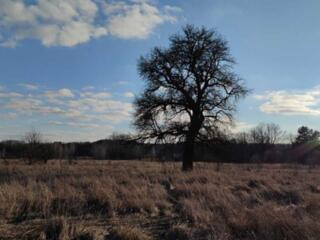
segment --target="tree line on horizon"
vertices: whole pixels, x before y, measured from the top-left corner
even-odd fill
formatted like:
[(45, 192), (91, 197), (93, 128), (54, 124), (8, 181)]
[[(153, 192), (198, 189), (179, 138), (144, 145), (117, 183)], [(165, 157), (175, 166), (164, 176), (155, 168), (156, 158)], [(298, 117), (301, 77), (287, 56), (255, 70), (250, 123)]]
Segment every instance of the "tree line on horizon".
[[(297, 136), (287, 135), (277, 124), (271, 123), (261, 123), (247, 131), (234, 134), (222, 132), (216, 138), (206, 142), (200, 141), (195, 143), (195, 150), (194, 156), (196, 161), (215, 162), (221, 163), (225, 162), (238, 163), (286, 163), (319, 164), (320, 149), (319, 132), (305, 126), (301, 126), (297, 131)], [(24, 138), (20, 141), (9, 140), (0, 142), (0, 157), (4, 162), (9, 163), (10, 159), (20, 159), (29, 164), (40, 163), (45, 163), (51, 159), (64, 159), (72, 163), (82, 159), (113, 160), (142, 160), (165, 161), (182, 161), (184, 144), (179, 142), (155, 143), (147, 143), (138, 139), (136, 136), (125, 134), (113, 134), (108, 138), (93, 142), (72, 142), (68, 143), (58, 142), (45, 142), (40, 132), (33, 130), (26, 134)]]

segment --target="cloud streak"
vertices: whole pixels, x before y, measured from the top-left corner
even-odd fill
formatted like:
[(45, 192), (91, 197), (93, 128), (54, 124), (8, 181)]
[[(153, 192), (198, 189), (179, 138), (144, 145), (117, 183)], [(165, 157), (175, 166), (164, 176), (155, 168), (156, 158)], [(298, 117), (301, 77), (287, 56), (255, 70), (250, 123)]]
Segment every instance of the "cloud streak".
[(127, 92), (126, 92), (122, 95), (128, 98), (133, 98), (134, 97), (134, 93), (129, 91)]
[(34, 90), (38, 90), (39, 88), (39, 86), (34, 84), (30, 84), (22, 83), (20, 84), (19, 85), (19, 86), (27, 90), (33, 91)]
[(292, 115), (311, 116), (320, 116), (320, 85), (313, 88), (306, 90), (293, 90), (289, 91), (285, 90), (279, 91), (270, 91), (260, 95), (255, 95), (254, 98), (260, 101), (263, 101), (259, 108), (262, 112), (269, 114), (285, 115), (294, 116)]
[(62, 89), (40, 92), (36, 94), (11, 92), (0, 92), (0, 108), (6, 112), (2, 114), (2, 119), (9, 119), (13, 116), (22, 120), (25, 115), (29, 120), (32, 116), (38, 120), (40, 116), (45, 117), (51, 125), (61, 126), (76, 127), (96, 128), (100, 126), (128, 123), (131, 118), (133, 109), (131, 101), (129, 102), (112, 98), (111, 94), (107, 92), (103, 92), (93, 91), (89, 92), (85, 91), (78, 91), (62, 88)]

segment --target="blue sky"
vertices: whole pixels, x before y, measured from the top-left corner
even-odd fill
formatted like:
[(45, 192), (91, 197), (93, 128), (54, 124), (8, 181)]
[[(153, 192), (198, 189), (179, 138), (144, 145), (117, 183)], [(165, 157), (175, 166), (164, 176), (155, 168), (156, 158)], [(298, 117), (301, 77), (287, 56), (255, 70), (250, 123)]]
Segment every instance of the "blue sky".
[(115, 1), (93, 0), (0, 0), (0, 139), (20, 139), (30, 128), (36, 128), (49, 140), (95, 140), (106, 137), (113, 132), (132, 132), (132, 103), (135, 94), (139, 93), (144, 85), (137, 73), (136, 63), (139, 56), (147, 54), (153, 46), (167, 46), (169, 36), (179, 31), (183, 25), (188, 23), (215, 29), (228, 40), (231, 52), (238, 62), (234, 70), (246, 81), (246, 85), (253, 90), (250, 96), (240, 102), (235, 118), (235, 131), (245, 130), (260, 122), (275, 122), (288, 132), (294, 133), (300, 125), (307, 125), (320, 130), (320, 92), (318, 59), (320, 51), (320, 33), (318, 26), (320, 19), (320, 2), (315, 0), (302, 1), (294, 0), (287, 1), (257, 0), (177, 0), (173, 1), (147, 0)]

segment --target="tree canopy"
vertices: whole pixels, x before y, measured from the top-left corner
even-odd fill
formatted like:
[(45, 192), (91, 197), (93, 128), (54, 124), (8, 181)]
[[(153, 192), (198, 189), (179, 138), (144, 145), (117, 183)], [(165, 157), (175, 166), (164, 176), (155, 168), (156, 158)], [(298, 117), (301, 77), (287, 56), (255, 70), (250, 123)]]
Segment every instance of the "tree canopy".
[(185, 150), (183, 156), (183, 169), (188, 170), (192, 169), (194, 146), (195, 142), (210, 138), (216, 134), (219, 125), (231, 122), (236, 106), (237, 100), (247, 94), (248, 90), (239, 76), (232, 71), (235, 61), (229, 52), (228, 44), (216, 31), (187, 25), (182, 32), (171, 37), (169, 48), (154, 48), (148, 56), (140, 58), (138, 65), (140, 76), (144, 79), (146, 84), (143, 92), (135, 101), (135, 125), (144, 138), (160, 140), (177, 140), (185, 143)]
[(310, 142), (317, 141), (319, 140), (320, 134), (318, 131), (311, 129), (305, 126), (301, 126), (298, 130), (298, 133), (295, 139), (294, 144), (297, 145), (306, 143)]

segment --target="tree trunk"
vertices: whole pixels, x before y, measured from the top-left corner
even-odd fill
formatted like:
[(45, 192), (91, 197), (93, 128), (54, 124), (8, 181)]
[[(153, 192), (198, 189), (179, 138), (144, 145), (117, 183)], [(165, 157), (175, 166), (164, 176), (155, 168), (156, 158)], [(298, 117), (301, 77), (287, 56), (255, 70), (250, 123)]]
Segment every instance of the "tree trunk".
[(182, 170), (185, 171), (191, 171), (193, 168), (194, 149), (194, 138), (192, 137), (187, 137), (184, 147), (183, 157), (183, 161)]
[(196, 108), (193, 112), (194, 115), (191, 117), (191, 121), (189, 131), (186, 136), (186, 141), (184, 146), (183, 159), (183, 163), (182, 170), (185, 171), (191, 171), (193, 168), (194, 152), (195, 144), (195, 140), (198, 133), (202, 125), (204, 118), (202, 114), (198, 108)]

